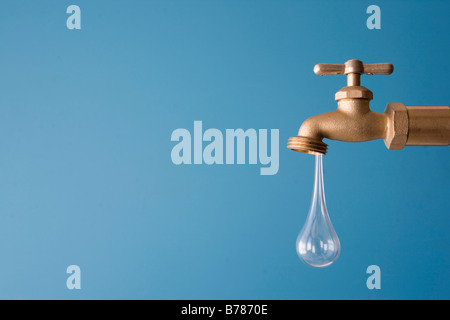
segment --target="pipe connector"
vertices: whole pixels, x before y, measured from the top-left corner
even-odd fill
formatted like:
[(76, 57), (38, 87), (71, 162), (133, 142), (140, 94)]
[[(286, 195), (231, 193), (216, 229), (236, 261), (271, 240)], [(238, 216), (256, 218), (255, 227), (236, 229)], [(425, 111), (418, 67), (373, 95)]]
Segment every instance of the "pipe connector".
[(406, 146), (450, 146), (450, 106), (406, 106), (401, 103), (388, 103), (385, 112), (387, 119), (386, 135), (384, 139), (386, 147), (391, 150), (399, 150)]

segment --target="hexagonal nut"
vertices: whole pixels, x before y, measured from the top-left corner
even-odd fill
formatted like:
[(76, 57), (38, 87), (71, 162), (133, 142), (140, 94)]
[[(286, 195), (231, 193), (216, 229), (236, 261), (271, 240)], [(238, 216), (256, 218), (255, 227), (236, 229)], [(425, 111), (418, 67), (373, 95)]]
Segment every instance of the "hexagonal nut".
[(387, 127), (386, 136), (384, 140), (386, 147), (391, 150), (401, 150), (405, 145), (407, 140), (408, 134), (408, 128), (409, 124), (408, 113), (406, 107), (401, 103), (388, 103), (386, 107), (385, 112), (388, 118), (387, 123)]
[(372, 100), (373, 98), (373, 93), (368, 89), (362, 86), (351, 86), (349, 87), (345, 87), (338, 91), (335, 95), (335, 100), (338, 101), (342, 99), (367, 99)]

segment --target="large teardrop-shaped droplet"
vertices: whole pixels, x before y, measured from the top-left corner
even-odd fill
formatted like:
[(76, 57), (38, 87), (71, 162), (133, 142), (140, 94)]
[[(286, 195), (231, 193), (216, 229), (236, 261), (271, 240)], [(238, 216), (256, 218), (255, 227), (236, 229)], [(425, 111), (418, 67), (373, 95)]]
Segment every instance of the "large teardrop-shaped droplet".
[(323, 180), (322, 155), (316, 155), (315, 164), (315, 175), (313, 193), (310, 210), (306, 222), (301, 231), (297, 239), (296, 247), (299, 257), (306, 263), (314, 267), (324, 267), (329, 265), (337, 259), (340, 251), (340, 245), (339, 240), (333, 228), (327, 211), (325, 199)]

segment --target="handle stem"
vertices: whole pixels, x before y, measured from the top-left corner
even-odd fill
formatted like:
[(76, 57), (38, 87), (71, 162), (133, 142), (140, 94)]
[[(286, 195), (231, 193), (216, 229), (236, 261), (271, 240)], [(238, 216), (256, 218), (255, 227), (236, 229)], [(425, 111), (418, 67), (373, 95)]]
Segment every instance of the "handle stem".
[(360, 74), (358, 73), (351, 73), (347, 74), (347, 86), (360, 86)]

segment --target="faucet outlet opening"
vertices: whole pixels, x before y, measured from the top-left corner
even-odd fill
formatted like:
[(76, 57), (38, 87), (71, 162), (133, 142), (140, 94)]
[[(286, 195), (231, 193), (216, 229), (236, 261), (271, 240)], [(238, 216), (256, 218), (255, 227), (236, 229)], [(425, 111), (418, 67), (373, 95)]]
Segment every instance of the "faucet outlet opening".
[(288, 143), (288, 148), (294, 151), (315, 155), (325, 155), (327, 152), (327, 144), (320, 140), (308, 137), (300, 136), (290, 137)]

